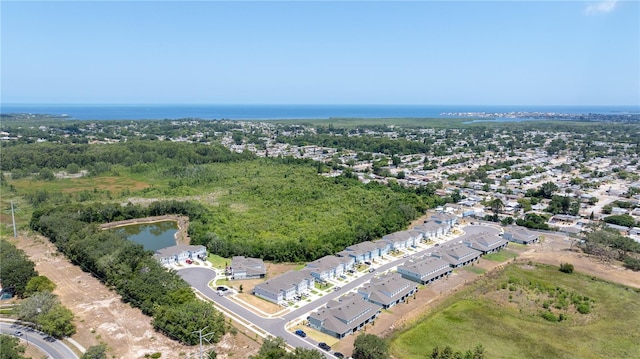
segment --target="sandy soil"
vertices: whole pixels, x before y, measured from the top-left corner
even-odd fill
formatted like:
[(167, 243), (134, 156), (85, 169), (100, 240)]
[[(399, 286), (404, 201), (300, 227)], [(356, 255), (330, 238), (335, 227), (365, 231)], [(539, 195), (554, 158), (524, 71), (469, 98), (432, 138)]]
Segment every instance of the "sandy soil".
[[(15, 243), (17, 247), (25, 251), (36, 264), (36, 270), (50, 279), (57, 285), (54, 293), (59, 296), (62, 304), (74, 312), (76, 320), (77, 333), (71, 337), (86, 348), (103, 343), (109, 347), (109, 358), (133, 359), (142, 358), (147, 354), (158, 352), (162, 353), (162, 358), (199, 358), (198, 347), (184, 346), (155, 331), (151, 324), (151, 318), (143, 315), (141, 311), (122, 302), (120, 296), (107, 288), (98, 280), (71, 263), (62, 255), (58, 253), (54, 245), (43, 237), (22, 234)], [(242, 334), (236, 336), (228, 335), (215, 346), (219, 358), (240, 357), (247, 357), (258, 350), (259, 344)]]

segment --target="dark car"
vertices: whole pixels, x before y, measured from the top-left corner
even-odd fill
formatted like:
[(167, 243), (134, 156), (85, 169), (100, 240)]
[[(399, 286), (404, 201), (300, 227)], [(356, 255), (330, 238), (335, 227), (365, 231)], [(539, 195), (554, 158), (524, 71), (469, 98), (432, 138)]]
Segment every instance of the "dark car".
[(364, 264), (369, 265), (371, 265), (371, 262), (367, 261), (365, 261)]
[(301, 337), (306, 337), (307, 334), (302, 330), (299, 329), (295, 331), (295, 334)]
[(331, 348), (328, 344), (324, 342), (321, 342), (317, 345), (322, 349), (328, 351), (332, 350), (331, 349)]
[(344, 358), (344, 354), (343, 354), (340, 352), (334, 352), (333, 355), (338, 358)]

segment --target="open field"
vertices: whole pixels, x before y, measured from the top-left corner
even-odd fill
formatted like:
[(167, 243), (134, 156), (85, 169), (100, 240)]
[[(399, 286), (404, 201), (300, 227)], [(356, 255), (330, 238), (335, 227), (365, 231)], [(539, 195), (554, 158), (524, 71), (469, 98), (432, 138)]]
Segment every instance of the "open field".
[[(391, 337), (392, 355), (397, 358), (422, 358), (436, 346), (450, 345), (456, 350), (466, 351), (481, 343), (484, 347), (489, 358), (600, 358), (605, 357), (628, 358), (636, 357), (640, 351), (640, 291), (578, 273), (566, 274), (558, 271), (557, 267), (541, 265), (529, 265), (520, 263), (507, 266), (505, 270), (488, 275), (472, 285), (448, 298), (431, 312)], [(560, 287), (581, 296), (586, 296), (595, 302), (589, 314), (580, 314), (570, 305), (565, 309), (553, 309), (560, 312), (564, 311), (568, 319), (561, 322), (550, 322), (542, 318), (539, 313), (544, 311), (541, 305), (547, 295), (531, 288), (530, 283), (542, 283), (551, 287)], [(500, 284), (510, 279), (519, 279), (525, 284), (509, 289), (500, 289)]]

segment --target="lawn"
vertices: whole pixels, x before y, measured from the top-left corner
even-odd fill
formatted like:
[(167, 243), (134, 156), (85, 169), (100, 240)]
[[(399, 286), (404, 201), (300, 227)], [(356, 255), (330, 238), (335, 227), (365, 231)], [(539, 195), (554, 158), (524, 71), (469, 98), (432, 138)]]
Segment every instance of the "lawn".
[(208, 260), (212, 265), (214, 267), (218, 269), (225, 269), (225, 266), (230, 264), (231, 260), (229, 258), (225, 258), (211, 253), (208, 256)]
[[(487, 276), (475, 284), (452, 296), (428, 314), (420, 318), (409, 327), (395, 333), (390, 339), (391, 352), (395, 358), (424, 358), (436, 346), (450, 345), (456, 351), (472, 350), (477, 344), (483, 344), (487, 358), (638, 358), (640, 351), (640, 291), (576, 273), (566, 274), (558, 271), (557, 267), (539, 265), (529, 266), (509, 265), (503, 272)], [(541, 317), (543, 301), (549, 298), (544, 291), (539, 291), (537, 287), (556, 288), (587, 298), (594, 303), (589, 314), (581, 314), (572, 309), (560, 310), (553, 308), (555, 312), (562, 311), (568, 319), (560, 322), (550, 322)], [(501, 284), (508, 281), (517, 283), (507, 289), (501, 289)]]
[(482, 274), (486, 272), (486, 270), (484, 269), (473, 266), (464, 266), (463, 269), (476, 274)]
[(503, 262), (511, 259), (516, 257), (518, 255), (514, 253), (509, 251), (503, 250), (498, 252), (484, 255), (482, 258), (498, 262)]

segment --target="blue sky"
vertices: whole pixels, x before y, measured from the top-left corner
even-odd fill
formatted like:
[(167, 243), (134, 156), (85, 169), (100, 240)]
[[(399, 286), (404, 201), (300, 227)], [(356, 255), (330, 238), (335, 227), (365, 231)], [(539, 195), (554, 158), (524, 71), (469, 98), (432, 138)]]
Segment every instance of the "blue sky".
[(640, 105), (640, 10), (639, 1), (499, 1), (441, 2), (431, 1), (241, 2), (170, 2), (166, 1), (34, 2), (1, 1), (1, 103), (195, 103), (218, 104), (473, 104), (496, 105)]

